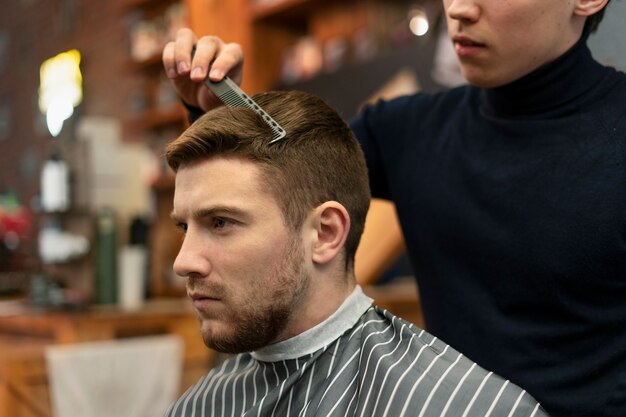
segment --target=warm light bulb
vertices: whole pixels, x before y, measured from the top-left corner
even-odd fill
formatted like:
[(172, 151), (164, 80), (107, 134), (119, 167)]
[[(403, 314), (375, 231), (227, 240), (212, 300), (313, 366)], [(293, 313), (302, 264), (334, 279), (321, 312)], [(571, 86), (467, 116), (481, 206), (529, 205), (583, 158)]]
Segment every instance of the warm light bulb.
[(429, 29), (429, 24), (427, 16), (425, 12), (421, 10), (417, 9), (418, 10), (414, 10), (410, 13), (409, 26), (412, 33), (417, 36), (422, 36), (426, 34)]
[(46, 113), (46, 120), (48, 129), (52, 136), (54, 137), (58, 136), (63, 126), (63, 122), (71, 117), (74, 109), (70, 100), (65, 99), (62, 97), (57, 97), (51, 104)]
[(76, 50), (71, 50), (60, 54), (47, 60), (41, 65), (40, 72), (39, 105), (41, 110), (46, 116), (49, 131), (53, 136), (57, 136), (60, 132), (64, 121), (68, 119), (73, 113), (73, 108), (77, 106), (82, 100), (82, 75), (80, 69), (80, 53)]

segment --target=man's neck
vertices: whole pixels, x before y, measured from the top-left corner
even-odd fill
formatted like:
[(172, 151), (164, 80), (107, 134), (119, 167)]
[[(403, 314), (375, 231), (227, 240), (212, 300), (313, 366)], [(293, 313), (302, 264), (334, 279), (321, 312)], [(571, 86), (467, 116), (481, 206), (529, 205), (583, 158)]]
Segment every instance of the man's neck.
[(331, 343), (354, 325), (362, 315), (372, 305), (372, 300), (363, 294), (361, 287), (353, 285), (353, 290), (332, 313), (316, 325), (293, 337), (265, 347), (251, 353), (254, 358), (261, 361), (272, 362), (297, 358), (314, 352)]
[[(318, 279), (312, 280), (322, 284), (317, 286), (312, 286), (309, 290), (307, 300), (302, 304), (302, 308), (293, 314), (293, 323), (291, 324), (289, 333), (284, 335), (282, 340), (295, 336), (306, 331), (324, 321), (337, 311), (339, 308), (353, 292), (356, 285), (355, 280), (348, 281), (344, 278), (340, 281), (338, 281), (333, 278), (325, 277), (325, 281)], [(335, 285), (330, 285), (329, 281), (331, 278), (334, 282), (342, 282)]]

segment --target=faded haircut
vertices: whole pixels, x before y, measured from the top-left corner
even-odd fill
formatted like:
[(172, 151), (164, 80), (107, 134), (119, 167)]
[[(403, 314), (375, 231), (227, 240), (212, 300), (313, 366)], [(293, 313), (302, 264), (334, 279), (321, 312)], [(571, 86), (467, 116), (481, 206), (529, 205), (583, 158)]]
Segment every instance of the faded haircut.
[(281, 208), (287, 225), (295, 231), (299, 231), (305, 219), (314, 208), (327, 201), (336, 201), (342, 204), (349, 213), (351, 224), (345, 245), (345, 268), (353, 266), (354, 256), (362, 234), (370, 199), (370, 193), (364, 156), (356, 138), (341, 117), (321, 99), (311, 94), (298, 91), (279, 91), (257, 94), (252, 98), (287, 131), (286, 138), (271, 144), (272, 131), (262, 118), (248, 108), (222, 106), (208, 112), (193, 123), (182, 135), (166, 147), (166, 158), (169, 166), (175, 171), (188, 165), (218, 156), (239, 158), (259, 164), (262, 172), (262, 181)]

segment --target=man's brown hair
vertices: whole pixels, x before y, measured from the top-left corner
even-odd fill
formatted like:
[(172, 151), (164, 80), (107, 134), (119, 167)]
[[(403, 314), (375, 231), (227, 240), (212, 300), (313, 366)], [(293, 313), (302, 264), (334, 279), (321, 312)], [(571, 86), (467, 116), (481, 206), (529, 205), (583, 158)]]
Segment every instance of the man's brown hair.
[(174, 172), (186, 165), (205, 160), (215, 156), (235, 157), (256, 162), (261, 167), (264, 183), (281, 207), (287, 224), (295, 231), (299, 230), (306, 217), (314, 208), (327, 201), (336, 201), (342, 204), (350, 215), (351, 225), (345, 246), (345, 256), (346, 266), (353, 264), (354, 257), (363, 229), (370, 199), (370, 193), (364, 156), (357, 141), (349, 128), (339, 115), (322, 100), (314, 95), (297, 91), (259, 93), (252, 98), (286, 130), (286, 137), (270, 145), (272, 131), (259, 115), (244, 107), (220, 107), (208, 112), (197, 120), (178, 138), (169, 144), (166, 150), (166, 160)]

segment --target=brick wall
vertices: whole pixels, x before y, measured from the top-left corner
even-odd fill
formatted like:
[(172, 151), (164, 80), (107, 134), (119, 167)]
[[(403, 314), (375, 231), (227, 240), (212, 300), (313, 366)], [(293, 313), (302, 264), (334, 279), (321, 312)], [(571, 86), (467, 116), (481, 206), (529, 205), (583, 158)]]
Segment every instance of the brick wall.
[[(4, 5), (0, 18), (0, 35), (3, 39), (0, 46), (5, 51), (0, 60), (0, 103), (4, 103), (5, 112), (0, 112), (1, 123), (8, 127), (0, 134), (0, 191), (11, 189), (17, 192), (22, 201), (27, 205), (39, 191), (39, 174), (41, 165), (48, 155), (53, 141), (45, 126), (45, 121), (37, 106), (40, 64), (46, 59), (66, 50), (77, 48), (82, 54), (81, 68), (83, 73), (84, 98), (72, 121), (81, 115), (123, 117), (128, 109), (128, 95), (137, 83), (136, 76), (126, 70), (129, 49), (128, 42), (127, 17), (122, 5), (126, 0), (13, 0)], [(61, 132), (60, 141), (71, 144), (72, 136), (71, 122)]]

